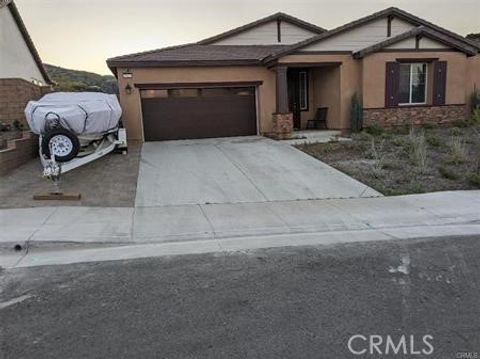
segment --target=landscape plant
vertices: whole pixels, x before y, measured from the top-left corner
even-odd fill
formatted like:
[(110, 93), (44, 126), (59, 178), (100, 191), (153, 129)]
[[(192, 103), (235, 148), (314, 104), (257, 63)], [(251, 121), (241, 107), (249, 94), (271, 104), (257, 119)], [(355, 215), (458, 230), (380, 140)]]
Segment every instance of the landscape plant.
[(408, 136), (409, 140), (409, 145), (408, 154), (411, 161), (420, 171), (422, 173), (426, 171), (427, 165), (427, 144), (425, 136), (424, 131), (417, 131), (412, 127)]

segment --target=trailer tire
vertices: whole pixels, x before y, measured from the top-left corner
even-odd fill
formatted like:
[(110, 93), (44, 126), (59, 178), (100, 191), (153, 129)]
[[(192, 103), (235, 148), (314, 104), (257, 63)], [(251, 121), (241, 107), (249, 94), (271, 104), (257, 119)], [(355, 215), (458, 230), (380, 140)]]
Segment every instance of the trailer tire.
[(78, 137), (70, 131), (63, 128), (57, 128), (50, 131), (42, 137), (42, 152), (47, 158), (51, 158), (51, 147), (55, 155), (55, 160), (58, 162), (66, 162), (71, 160), (76, 157), (80, 149), (80, 145)]

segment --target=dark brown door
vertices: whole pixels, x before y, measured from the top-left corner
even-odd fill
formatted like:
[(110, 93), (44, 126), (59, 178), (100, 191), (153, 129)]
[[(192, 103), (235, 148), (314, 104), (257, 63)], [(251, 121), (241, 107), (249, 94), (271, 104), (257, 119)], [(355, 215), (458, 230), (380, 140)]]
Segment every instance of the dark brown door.
[(296, 69), (289, 69), (287, 74), (288, 88), (289, 107), (289, 111), (293, 113), (293, 121), (295, 129), (300, 129), (301, 125), (301, 118), (300, 95), (300, 81), (299, 76), (300, 70)]
[(186, 89), (154, 90), (142, 90), (142, 105), (144, 136), (146, 141), (205, 138), (256, 135), (256, 121), (255, 88), (251, 88), (208, 88)]

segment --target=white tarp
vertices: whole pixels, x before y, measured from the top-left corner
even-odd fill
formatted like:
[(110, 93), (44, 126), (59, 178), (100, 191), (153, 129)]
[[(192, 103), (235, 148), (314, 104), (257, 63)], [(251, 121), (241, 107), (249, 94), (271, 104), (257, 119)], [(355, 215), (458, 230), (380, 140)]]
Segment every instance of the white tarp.
[(108, 94), (92, 92), (81, 92), (77, 93), (69, 92), (59, 92), (47, 94), (37, 101), (30, 101), (25, 108), (25, 115), (31, 130), (37, 134), (43, 134), (48, 131), (48, 127), (54, 127), (59, 125), (69, 130), (78, 135), (85, 134), (95, 134), (107, 132), (117, 128), (122, 112), (116, 96)]

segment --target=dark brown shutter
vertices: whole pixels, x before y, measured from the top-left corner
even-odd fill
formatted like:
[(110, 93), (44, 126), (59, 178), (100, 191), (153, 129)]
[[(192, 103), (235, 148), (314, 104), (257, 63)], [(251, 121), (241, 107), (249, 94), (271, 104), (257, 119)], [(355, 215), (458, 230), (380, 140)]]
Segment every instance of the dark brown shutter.
[(385, 107), (394, 107), (398, 106), (399, 79), (399, 68), (400, 64), (397, 62), (386, 62), (386, 77), (385, 100)]
[(446, 96), (446, 85), (447, 65), (447, 61), (435, 61), (433, 64), (433, 105), (444, 105)]

